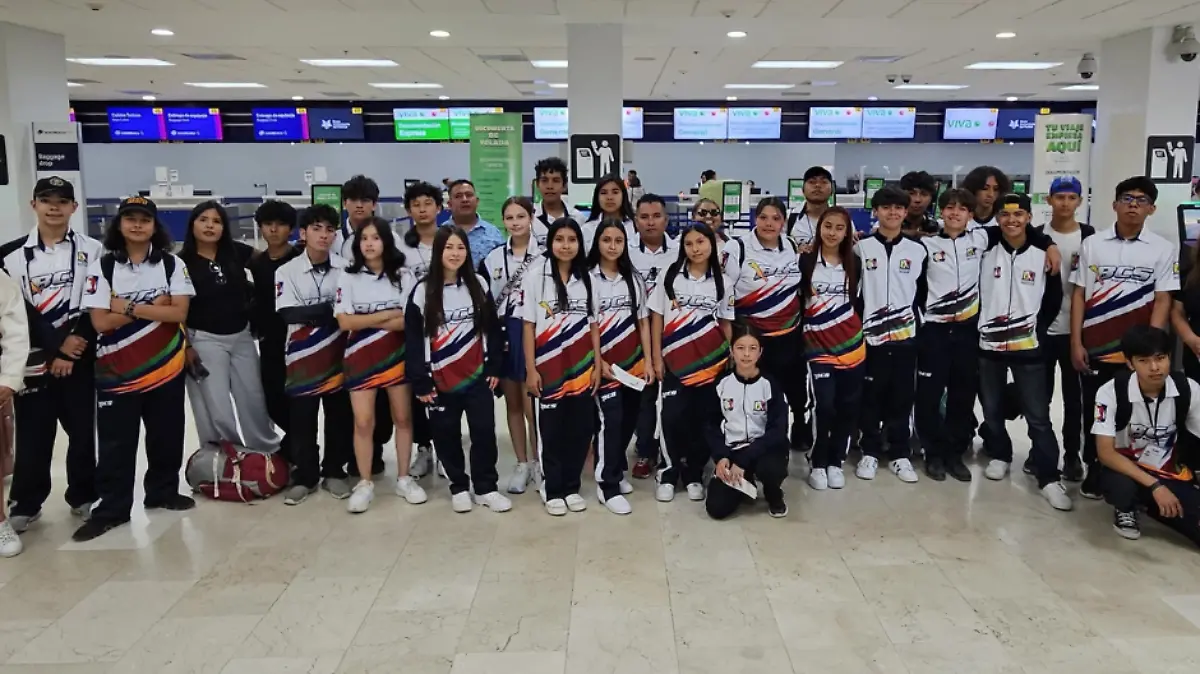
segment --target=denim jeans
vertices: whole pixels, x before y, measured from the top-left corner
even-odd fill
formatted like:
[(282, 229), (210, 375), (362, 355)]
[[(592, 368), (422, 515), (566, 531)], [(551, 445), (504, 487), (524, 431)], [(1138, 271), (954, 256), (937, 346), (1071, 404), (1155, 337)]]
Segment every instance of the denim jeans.
[(980, 394), (987, 433), (987, 452), (990, 458), (1011, 463), (1013, 459), (1012, 442), (1005, 425), (1007, 374), (1012, 371), (1021, 413), (1026, 420), (1037, 480), (1040, 487), (1059, 480), (1060, 472), (1058, 467), (1059, 447), (1049, 415), (1049, 399), (1044, 360), (1040, 359), (1034, 361), (1009, 359), (993, 356), (983, 356), (980, 360)]

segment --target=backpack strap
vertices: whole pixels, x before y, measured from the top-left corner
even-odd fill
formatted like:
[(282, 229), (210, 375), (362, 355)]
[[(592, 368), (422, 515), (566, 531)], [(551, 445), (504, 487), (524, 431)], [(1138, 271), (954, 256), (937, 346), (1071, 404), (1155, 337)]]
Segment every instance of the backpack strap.
[(176, 260), (175, 256), (164, 252), (162, 258), (162, 262), (164, 270), (166, 281), (169, 289), (171, 280), (175, 270), (175, 264)]
[(112, 253), (106, 253), (101, 258), (101, 271), (111, 291), (115, 264), (115, 258)]
[(1117, 406), (1114, 418), (1115, 430), (1119, 432), (1126, 429), (1130, 424), (1132, 412), (1132, 405), (1128, 393), (1130, 380), (1132, 372), (1127, 369), (1119, 372), (1113, 379)]
[(1175, 399), (1175, 420), (1177, 431), (1177, 439), (1187, 432), (1186, 423), (1191, 400), (1191, 393), (1189, 381), (1185, 373), (1176, 371), (1171, 371), (1170, 376), (1176, 386), (1178, 394)]

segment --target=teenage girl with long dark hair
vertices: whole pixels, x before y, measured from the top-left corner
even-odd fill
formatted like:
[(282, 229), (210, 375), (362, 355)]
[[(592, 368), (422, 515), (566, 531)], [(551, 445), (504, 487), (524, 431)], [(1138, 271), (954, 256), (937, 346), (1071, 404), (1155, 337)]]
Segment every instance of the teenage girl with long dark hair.
[(624, 495), (632, 492), (632, 485), (623, 478), (627, 463), (626, 450), (637, 428), (641, 401), (641, 391), (620, 383), (615, 377), (611, 368), (619, 368), (648, 384), (655, 380), (653, 372), (646, 362), (646, 356), (650, 351), (649, 313), (644, 281), (631, 262), (623, 224), (614, 218), (606, 218), (600, 224), (588, 257), (592, 285), (598, 307), (597, 319), (599, 324), (601, 360), (604, 378), (597, 399), (600, 426), (597, 432), (596, 474), (598, 499), (614, 514), (629, 514), (632, 508)]

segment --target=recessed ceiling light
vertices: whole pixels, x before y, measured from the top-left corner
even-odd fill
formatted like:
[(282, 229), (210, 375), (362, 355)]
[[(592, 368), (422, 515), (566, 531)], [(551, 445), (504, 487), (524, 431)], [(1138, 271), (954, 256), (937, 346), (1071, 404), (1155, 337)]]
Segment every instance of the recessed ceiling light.
[(569, 87), (569, 83), (549, 83), (547, 86), (552, 89), (565, 89)]
[(735, 96), (727, 96), (725, 101), (737, 101), (739, 97)]
[(1008, 102), (1015, 102), (1020, 99), (1017, 98), (1019, 97), (1013, 96), (1009, 96), (1004, 99)]
[(165, 28), (156, 28), (151, 30), (151, 34), (156, 36), (167, 37), (174, 36), (175, 34), (172, 30)]
[(748, 34), (744, 31), (736, 30), (727, 32), (727, 37), (734, 38), (744, 38)]
[(217, 89), (224, 88), (239, 89), (266, 88), (266, 85), (254, 82), (185, 82), (184, 84), (191, 87)]
[(450, 96), (444, 95), (439, 95), (438, 98), (440, 100), (450, 100)]
[(85, 86), (84, 84), (77, 82), (71, 81), (67, 81), (67, 86), (72, 88)]
[(1016, 33), (1007, 31), (1005, 32), (996, 33), (995, 37), (999, 39), (1010, 39), (1016, 37)]
[(978, 62), (965, 66), (965, 69), (978, 70), (1045, 70), (1060, 66), (1063, 62), (1017, 62)]
[(933, 84), (902, 84), (892, 87), (897, 90), (926, 90), (935, 91), (958, 90), (968, 88), (969, 85)]
[(428, 34), (432, 37), (437, 38), (446, 38), (450, 37), (450, 32), (443, 30), (433, 30)]
[(324, 59), (301, 59), (302, 62), (309, 65), (319, 67), (394, 67), (398, 65), (395, 61), (388, 59), (368, 59), (346, 58), (326, 58)]
[(725, 84), (724, 89), (751, 89), (774, 90), (784, 90), (794, 88), (795, 84), (733, 84)]
[(1062, 91), (1096, 91), (1100, 88), (1098, 84), (1077, 84), (1073, 85), (1062, 87)]
[(814, 87), (830, 87), (838, 85), (837, 81), (829, 80), (813, 80), (808, 83), (809, 86)]
[(107, 57), (84, 57), (80, 58), (67, 58), (66, 61), (82, 65), (97, 66), (132, 66), (153, 67), (172, 66), (176, 64), (159, 59), (148, 58)]
[(416, 82), (381, 82), (377, 83), (369, 83), (369, 86), (382, 89), (439, 89), (444, 86), (438, 83)]
[(877, 101), (879, 100), (877, 96), (869, 96), (867, 100), (872, 102)]
[(770, 69), (827, 69), (836, 68), (842, 65), (843, 61), (794, 60), (793, 60), (762, 60), (754, 63), (751, 68)]
[(304, 100), (304, 96), (299, 95), (291, 96), (291, 100), (296, 101), (300, 101)]
[(568, 67), (568, 60), (531, 60), (530, 63), (533, 68), (554, 68), (559, 69)]
[(152, 95), (144, 95), (140, 98), (144, 101), (154, 101), (156, 100), (156, 96)]

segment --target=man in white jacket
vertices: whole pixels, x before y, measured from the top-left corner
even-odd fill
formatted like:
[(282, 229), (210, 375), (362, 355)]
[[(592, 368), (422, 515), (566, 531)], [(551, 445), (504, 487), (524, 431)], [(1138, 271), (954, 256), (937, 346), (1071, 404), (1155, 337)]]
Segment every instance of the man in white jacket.
[[(17, 283), (6, 274), (0, 272), (0, 418), (0, 432), (4, 433), (0, 440), (0, 466), (6, 466), (12, 451), (12, 431), (13, 399), (23, 386), (25, 365), (29, 352), (28, 328), (23, 296)], [(0, 480), (0, 557), (12, 557), (22, 553), (23, 545), (7, 519), (3, 482)]]

